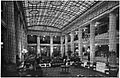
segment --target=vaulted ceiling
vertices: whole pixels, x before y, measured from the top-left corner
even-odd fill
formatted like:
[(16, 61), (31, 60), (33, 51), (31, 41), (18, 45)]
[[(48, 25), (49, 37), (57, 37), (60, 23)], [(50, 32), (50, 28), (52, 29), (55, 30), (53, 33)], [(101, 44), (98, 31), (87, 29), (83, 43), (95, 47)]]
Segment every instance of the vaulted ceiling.
[(48, 1), (50, 0), (46, 1), (43, 0), (39, 1), (24, 1), (23, 4), (26, 18), (27, 26), (27, 27), (36, 26), (46, 26), (53, 27), (57, 28), (62, 29), (66, 26), (76, 18), (82, 14), (90, 8), (97, 2), (95, 1)]

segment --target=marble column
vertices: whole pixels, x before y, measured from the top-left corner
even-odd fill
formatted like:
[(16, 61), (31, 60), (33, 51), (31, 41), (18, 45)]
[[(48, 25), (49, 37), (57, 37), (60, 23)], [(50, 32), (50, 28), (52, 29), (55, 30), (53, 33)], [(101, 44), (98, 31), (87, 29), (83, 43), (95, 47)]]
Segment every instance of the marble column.
[(7, 24), (6, 36), (5, 43), (4, 42), (5, 46), (4, 49), (5, 47), (5, 54), (4, 58), (5, 56), (5, 60), (8, 64), (9, 62), (16, 63), (16, 40), (15, 27), (15, 20), (14, 7), (14, 2), (10, 1), (12, 2), (7, 2), (6, 5), (7, 5), (6, 8), (7, 12), (8, 12), (6, 16), (8, 18), (6, 20), (8, 21), (6, 22)]
[(22, 57), (21, 51), (22, 53), (22, 47), (21, 42), (22, 38), (21, 33), (22, 35), (21, 30), (22, 32), (21, 28), (20, 17), (19, 15), (15, 15), (19, 18), (16, 18), (17, 22), (17, 26), (15, 27), (16, 31), (16, 53), (19, 57), (21, 62), (21, 55)]
[(50, 36), (50, 56), (52, 56), (53, 50), (53, 36)]
[(82, 49), (83, 45), (82, 38), (82, 28), (79, 28), (78, 39), (78, 45), (79, 53), (78, 53), (82, 61), (83, 54)]
[(67, 55), (68, 49), (68, 35), (65, 35), (65, 55)]
[(70, 34), (71, 38), (71, 50), (74, 54), (74, 32), (71, 32), (71, 36)]
[(95, 22), (93, 20), (90, 24), (90, 62), (94, 62), (95, 60)]
[(61, 56), (63, 57), (64, 50), (63, 47), (63, 36), (61, 36)]
[(37, 54), (40, 54), (41, 57), (40, 48), (40, 36), (37, 36)]
[[(111, 56), (110, 54), (109, 61), (110, 65), (115, 65), (116, 63), (116, 16), (112, 11), (109, 15), (109, 49)], [(114, 51), (114, 52), (113, 53), (113, 51)]]

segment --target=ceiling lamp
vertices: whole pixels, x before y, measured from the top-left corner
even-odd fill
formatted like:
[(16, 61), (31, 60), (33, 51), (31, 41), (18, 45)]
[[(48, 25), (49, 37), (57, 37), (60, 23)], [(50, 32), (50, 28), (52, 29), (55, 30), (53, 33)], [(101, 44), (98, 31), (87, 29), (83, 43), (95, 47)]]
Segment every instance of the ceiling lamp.
[(29, 4), (36, 5), (40, 3), (40, 1), (32, 0), (34, 1), (28, 1)]
[(60, 1), (51, 1), (50, 4), (54, 6), (61, 6), (63, 3)]
[(40, 12), (37, 10), (32, 10), (28, 13), (33, 14), (38, 14)]

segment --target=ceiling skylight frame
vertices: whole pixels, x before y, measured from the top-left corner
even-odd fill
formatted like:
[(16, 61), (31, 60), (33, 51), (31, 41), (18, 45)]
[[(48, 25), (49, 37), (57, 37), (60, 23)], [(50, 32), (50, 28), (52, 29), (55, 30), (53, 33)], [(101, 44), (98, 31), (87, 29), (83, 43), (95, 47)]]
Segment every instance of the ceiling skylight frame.
[[(56, 28), (56, 24), (58, 20), (61, 21), (59, 20), (63, 20), (66, 22), (64, 23), (65, 24), (61, 23), (57, 25), (58, 27), (59, 28), (61, 28), (61, 27), (58, 26), (64, 26), (62, 27), (63, 29), (63, 27), (69, 23), (74, 19), (80, 15), (96, 3), (93, 1), (86, 1), (88, 2), (84, 1), (63, 1), (62, 4), (60, 3), (53, 5), (55, 4), (51, 4), (53, 3), (49, 1), (44, 0), (46, 1), (42, 1), (40, 0), (40, 1), (33, 3), (31, 3), (28, 1), (23, 2), (24, 8), (25, 12), (26, 10), (25, 14), (28, 14), (24, 16), (26, 16), (26, 18), (37, 17), (39, 17), (39, 19), (37, 19), (37, 23), (38, 21), (37, 25), (40, 25), (41, 24), (40, 20), (43, 21), (44, 21), (44, 16), (47, 16), (52, 18), (52, 20), (47, 22), (46, 20), (45, 26), (46, 25), (55, 26)], [(68, 9), (70, 7), (68, 6), (73, 6), (72, 10), (73, 8), (77, 9), (73, 11)], [(69, 18), (67, 17), (63, 17), (65, 16), (61, 14), (64, 14), (65, 12), (67, 16), (69, 16)], [(47, 15), (47, 12), (49, 9), (51, 12), (51, 14), (48, 13)], [(27, 20), (27, 23), (30, 23), (30, 20)], [(79, 8), (81, 7), (85, 7), (83, 9)], [(30, 11), (31, 13), (28, 12)]]

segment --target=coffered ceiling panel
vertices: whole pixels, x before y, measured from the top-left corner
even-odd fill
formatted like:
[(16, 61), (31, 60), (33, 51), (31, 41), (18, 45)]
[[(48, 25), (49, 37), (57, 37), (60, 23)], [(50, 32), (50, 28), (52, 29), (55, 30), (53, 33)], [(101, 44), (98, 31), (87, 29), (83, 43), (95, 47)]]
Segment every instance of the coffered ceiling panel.
[(60, 29), (62, 29), (63, 28), (77, 17), (84, 13), (87, 10), (93, 6), (96, 2), (97, 1), (52, 1), (46, 0), (48, 1), (44, 0), (30, 1), (26, 0), (28, 1), (24, 1), (23, 4), (25, 12), (25, 14), (28, 28), (30, 26), (40, 26), (42, 25), (47, 26), (56, 27)]

